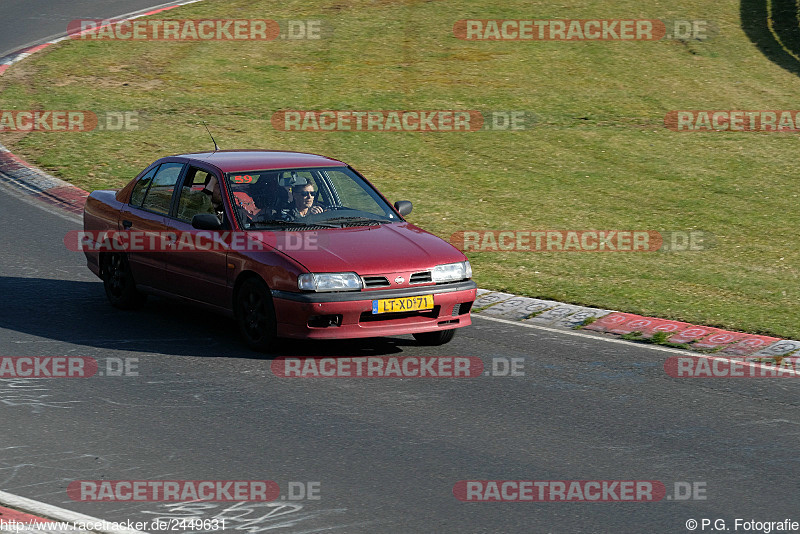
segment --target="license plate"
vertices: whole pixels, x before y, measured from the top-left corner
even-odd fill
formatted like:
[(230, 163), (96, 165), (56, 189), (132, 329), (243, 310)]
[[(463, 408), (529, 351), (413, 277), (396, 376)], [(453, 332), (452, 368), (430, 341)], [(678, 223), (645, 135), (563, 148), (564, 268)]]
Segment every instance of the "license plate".
[(433, 295), (426, 295), (422, 296), (376, 300), (372, 301), (372, 314), (405, 312), (412, 311), (429, 310), (433, 309), (434, 305)]

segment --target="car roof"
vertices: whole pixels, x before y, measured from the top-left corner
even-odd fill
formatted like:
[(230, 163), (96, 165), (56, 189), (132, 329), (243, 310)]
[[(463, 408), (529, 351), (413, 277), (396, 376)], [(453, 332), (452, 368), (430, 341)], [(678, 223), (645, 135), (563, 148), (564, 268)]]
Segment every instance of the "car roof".
[(319, 155), (299, 152), (264, 150), (218, 150), (220, 151), (183, 154), (174, 156), (204, 162), (215, 166), (223, 172), (239, 172), (261, 170), (309, 167), (346, 166), (344, 162)]

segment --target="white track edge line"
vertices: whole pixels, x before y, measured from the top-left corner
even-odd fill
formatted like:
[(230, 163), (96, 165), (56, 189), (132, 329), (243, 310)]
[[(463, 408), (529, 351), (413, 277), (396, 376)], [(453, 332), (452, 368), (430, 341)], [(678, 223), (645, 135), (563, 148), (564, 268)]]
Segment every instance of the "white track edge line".
[[(41, 502), (2, 491), (0, 491), (0, 504), (8, 506), (33, 515), (40, 515), (47, 519), (64, 522), (77, 523), (87, 523), (102, 524), (104, 520), (75, 512)], [(105, 530), (99, 529), (91, 531), (104, 534), (148, 534), (142, 531), (132, 529), (122, 528), (117, 530)], [(115, 522), (105, 520), (106, 524)]]
[(589, 334), (577, 331), (561, 329), (539, 325), (532, 324), (495, 317), (478, 314), (473, 314), (472, 318), (479, 318), (506, 324), (541, 330), (553, 333), (562, 334), (624, 345), (640, 347), (659, 351), (695, 356), (699, 354), (690, 351), (644, 343), (637, 343), (625, 340), (597, 335)]
[[(42, 193), (13, 178), (8, 178), (8, 182), (13, 182), (13, 185), (0, 180), (0, 189), (11, 197), (24, 202), (34, 207), (67, 220), (73, 223), (82, 224), (82, 218), (79, 214), (73, 213), (59, 206), (50, 204), (38, 197), (33, 195)], [(24, 189), (31, 194), (19, 190)]]
[[(631, 341), (580, 332), (576, 331), (559, 329), (545, 326), (518, 322), (506, 319), (475, 314), (472, 318), (480, 318), (511, 325), (513, 325), (542, 330), (553, 333), (562, 334), (625, 345), (631, 347), (639, 347), (653, 350), (709, 359), (712, 360), (735, 361), (744, 365), (769, 370), (773, 368), (757, 362), (740, 361), (744, 357), (732, 355), (726, 355), (722, 356), (713, 354), (704, 354), (681, 349), (666, 347), (645, 343), (637, 343)], [(800, 375), (797, 371), (786, 370), (781, 372), (788, 373), (799, 377)]]

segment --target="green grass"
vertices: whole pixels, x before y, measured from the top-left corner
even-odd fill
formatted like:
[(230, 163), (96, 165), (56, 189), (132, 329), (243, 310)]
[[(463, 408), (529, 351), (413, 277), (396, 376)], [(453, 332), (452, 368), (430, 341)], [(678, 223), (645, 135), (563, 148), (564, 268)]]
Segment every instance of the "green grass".
[[(318, 41), (226, 42), (66, 42), (9, 69), (0, 80), (0, 109), (87, 109), (99, 112), (129, 110), (144, 114), (146, 128), (136, 132), (2, 134), (0, 142), (52, 173), (86, 189), (121, 187), (145, 166), (162, 155), (212, 148), (200, 121), (206, 120), (221, 147), (287, 149), (322, 153), (351, 163), (393, 200), (410, 199), (416, 207), (409, 220), (445, 238), (458, 231), (487, 229), (702, 230), (716, 235), (716, 247), (704, 252), (644, 253), (468, 253), (480, 287), (733, 329), (800, 339), (800, 251), (796, 245), (800, 221), (800, 181), (797, 177), (797, 133), (675, 133), (662, 126), (667, 111), (685, 109), (797, 109), (798, 77), (769, 61), (740, 29), (738, 1), (588, 1), (572, 5), (510, 0), (501, 7), (475, 1), (298, 1), (286, 3), (212, 0), (160, 14), (158, 18), (228, 18), (321, 19), (330, 35)], [(705, 42), (467, 42), (453, 37), (452, 23), (463, 18), (579, 18), (709, 19), (719, 27), (719, 34)], [(453, 133), (283, 132), (272, 129), (270, 117), (281, 109), (426, 109), (525, 110), (536, 114), (537, 124), (528, 131)]]

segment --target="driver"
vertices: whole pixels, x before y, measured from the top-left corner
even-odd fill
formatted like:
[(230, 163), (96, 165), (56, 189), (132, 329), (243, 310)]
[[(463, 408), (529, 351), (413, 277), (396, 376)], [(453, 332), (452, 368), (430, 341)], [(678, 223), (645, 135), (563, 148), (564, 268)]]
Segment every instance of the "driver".
[(286, 220), (292, 221), (304, 218), (309, 215), (322, 213), (324, 211), (322, 207), (314, 205), (316, 192), (312, 183), (307, 183), (304, 185), (292, 186), (292, 196), (293, 202), (290, 208), (282, 210), (281, 215)]
[(214, 175), (209, 174), (210, 178), (206, 184), (202, 192), (209, 196), (214, 209), (214, 212), (217, 216), (221, 223), (224, 218), (224, 210), (222, 204), (222, 200), (219, 183), (217, 179)]

